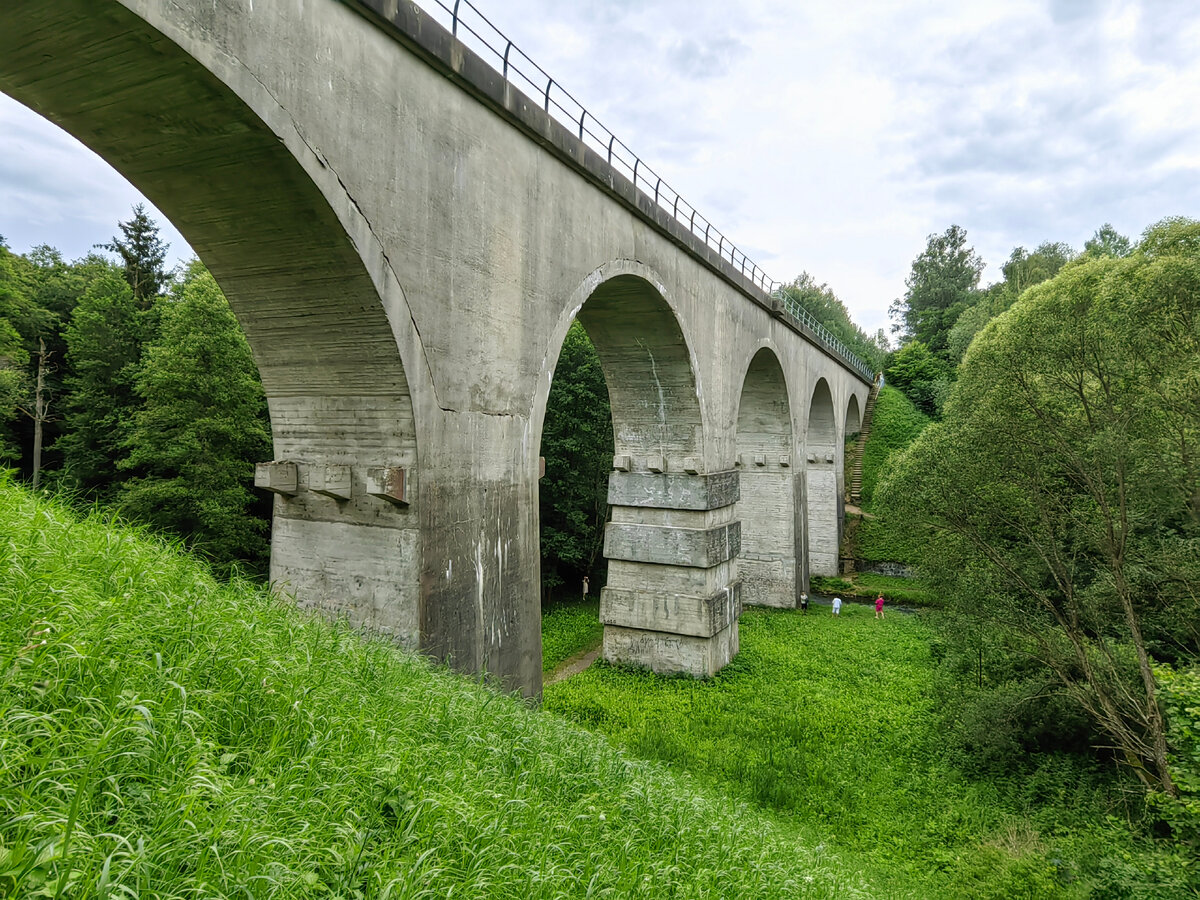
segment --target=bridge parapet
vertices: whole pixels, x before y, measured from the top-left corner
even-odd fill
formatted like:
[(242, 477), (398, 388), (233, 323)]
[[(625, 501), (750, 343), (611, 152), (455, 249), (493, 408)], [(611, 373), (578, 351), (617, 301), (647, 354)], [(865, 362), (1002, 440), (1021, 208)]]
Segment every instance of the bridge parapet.
[(718, 272), (751, 301), (765, 307), (814, 344), (869, 382), (874, 379), (874, 370), (784, 291), (787, 283), (773, 279), (590, 112), (468, 0), (431, 0), (428, 11), (441, 16), (442, 22), (423, 20), (418, 7), (393, 0), (342, 0), (361, 11), (369, 10), (394, 37), (422, 52), (426, 59), (575, 167), (584, 170), (591, 179)]

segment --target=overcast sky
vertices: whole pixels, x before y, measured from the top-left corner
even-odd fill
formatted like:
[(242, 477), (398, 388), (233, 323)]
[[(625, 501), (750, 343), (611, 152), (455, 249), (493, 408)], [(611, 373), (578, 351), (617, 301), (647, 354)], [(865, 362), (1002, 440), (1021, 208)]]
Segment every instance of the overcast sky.
[[(993, 281), (1014, 246), (1062, 240), (1077, 248), (1105, 221), (1131, 237), (1168, 214), (1200, 217), (1200, 4), (1192, 0), (970, 0), (850, 0), (840, 3), (752, 0), (735, 4), (710, 0), (474, 0), (488, 17), (775, 279), (785, 280), (805, 271), (830, 285), (868, 332), (887, 325), (887, 306), (905, 292), (904, 279), (929, 234), (959, 223), (989, 265), (983, 280)], [(54, 127), (0, 94), (0, 233), (18, 253), (45, 241), (73, 259), (112, 235), (140, 196), (104, 163)], [(182, 238), (168, 227), (173, 256), (188, 254)]]

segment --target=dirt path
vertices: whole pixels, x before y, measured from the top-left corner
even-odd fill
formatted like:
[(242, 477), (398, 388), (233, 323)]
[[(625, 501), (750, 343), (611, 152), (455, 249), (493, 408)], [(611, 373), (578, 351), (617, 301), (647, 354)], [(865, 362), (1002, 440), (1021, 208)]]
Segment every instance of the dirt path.
[(549, 675), (543, 679), (543, 686), (554, 684), (579, 673), (591, 666), (600, 655), (602, 647), (598, 644), (594, 647), (580, 652), (564, 661)]

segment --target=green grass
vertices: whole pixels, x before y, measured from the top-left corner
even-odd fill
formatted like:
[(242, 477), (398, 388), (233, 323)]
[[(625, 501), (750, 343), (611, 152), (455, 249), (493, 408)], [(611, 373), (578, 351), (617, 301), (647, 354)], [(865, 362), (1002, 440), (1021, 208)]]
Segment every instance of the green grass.
[(849, 877), (835, 858), (798, 842), (796, 832), (712, 789), (642, 761), (567, 722), (384, 643), (307, 616), (249, 583), (218, 584), (202, 566), (172, 547), (96, 517), (81, 522), (66, 507), (34, 498), (0, 477), (0, 801), (0, 897), (282, 898), (867, 897), (877, 893)]
[(1138, 859), (1137, 871), (1153, 870), (1154, 850), (1142, 850), (1121, 822), (1123, 798), (1102, 778), (1055, 758), (1014, 783), (971, 779), (956, 766), (945, 739), (931, 683), (930, 632), (920, 616), (895, 614), (877, 622), (870, 607), (849, 604), (836, 620), (822, 606), (809, 613), (746, 610), (741, 619), (741, 654), (709, 682), (663, 677), (602, 665), (546, 689), (545, 707), (606, 735), (636, 755), (657, 760), (775, 814), (811, 843), (822, 840), (883, 895), (913, 897), (1001, 897), (1170, 896), (1151, 881), (1143, 892), (1105, 894), (1103, 868), (1115, 860)]
[(920, 579), (880, 575), (868, 573), (857, 573), (852, 576), (831, 577), (811, 576), (810, 587), (813, 593), (824, 595), (839, 595), (846, 599), (873, 600), (882, 591), (888, 604), (897, 604), (909, 606), (940, 606), (939, 599), (926, 589)]
[(598, 598), (586, 601), (578, 600), (556, 603), (542, 609), (542, 649), (544, 674), (549, 674), (565, 661), (575, 655), (592, 649), (600, 644), (603, 634), (603, 626), (599, 619), (599, 603)]

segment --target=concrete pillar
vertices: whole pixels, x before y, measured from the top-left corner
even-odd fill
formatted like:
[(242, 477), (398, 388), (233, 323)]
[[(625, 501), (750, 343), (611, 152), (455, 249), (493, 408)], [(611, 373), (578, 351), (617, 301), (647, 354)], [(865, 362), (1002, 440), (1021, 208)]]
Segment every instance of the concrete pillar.
[(603, 657), (608, 662), (643, 666), (663, 674), (685, 673), (698, 677), (710, 676), (727, 664), (738, 651), (737, 619), (742, 608), (736, 558), (740, 549), (741, 528), (735, 517), (739, 480), (736, 470), (712, 474), (616, 470), (610, 475), (609, 500), (613, 507), (612, 521), (606, 529), (605, 554), (609, 561), (608, 582), (601, 594), (601, 618), (604, 624)]

